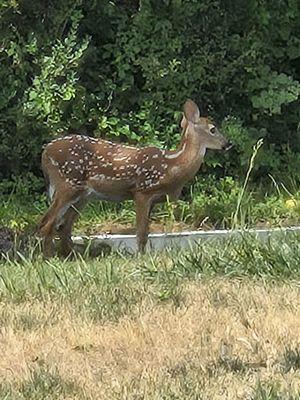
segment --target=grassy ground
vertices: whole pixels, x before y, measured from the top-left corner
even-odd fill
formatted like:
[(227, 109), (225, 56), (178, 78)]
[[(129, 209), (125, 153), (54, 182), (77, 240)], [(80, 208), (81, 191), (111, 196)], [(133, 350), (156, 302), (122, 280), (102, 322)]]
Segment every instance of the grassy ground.
[(114, 254), (94, 260), (79, 258), (72, 262), (55, 259), (47, 262), (33, 256), (16, 261), (2, 260), (0, 264), (0, 399), (220, 399), (291, 400), (300, 398), (300, 289), (299, 284), (300, 238), (296, 235), (288, 238), (278, 237), (261, 244), (250, 236), (224, 242), (203, 243), (193, 250), (176, 253), (163, 253), (137, 257)]

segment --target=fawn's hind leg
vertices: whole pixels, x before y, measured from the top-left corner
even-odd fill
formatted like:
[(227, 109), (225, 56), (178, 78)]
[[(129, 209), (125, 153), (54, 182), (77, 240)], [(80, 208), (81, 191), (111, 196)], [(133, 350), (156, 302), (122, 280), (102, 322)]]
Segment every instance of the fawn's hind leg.
[(74, 223), (79, 216), (81, 211), (86, 203), (86, 200), (79, 200), (78, 202), (70, 207), (64, 216), (62, 224), (57, 228), (57, 232), (60, 239), (60, 255), (63, 257), (67, 257), (72, 253), (73, 249), (73, 243), (71, 238), (72, 232), (72, 228)]
[(72, 189), (68, 186), (69, 187), (61, 187), (60, 190), (56, 190), (53, 199), (51, 206), (42, 219), (38, 227), (38, 235), (44, 238), (43, 249), (44, 256), (47, 258), (54, 256), (54, 249), (53, 240), (59, 226), (63, 223), (65, 215), (69, 209), (73, 204), (77, 203), (84, 194), (82, 190)]

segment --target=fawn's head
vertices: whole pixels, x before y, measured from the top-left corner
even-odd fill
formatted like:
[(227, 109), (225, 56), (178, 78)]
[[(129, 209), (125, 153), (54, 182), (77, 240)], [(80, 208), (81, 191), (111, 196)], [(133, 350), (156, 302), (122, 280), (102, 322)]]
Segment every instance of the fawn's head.
[(200, 136), (203, 145), (208, 149), (212, 149), (227, 150), (233, 146), (219, 131), (215, 125), (210, 122), (207, 118), (200, 117), (200, 112), (198, 107), (192, 100), (188, 99), (185, 103), (183, 109), (184, 114), (181, 123), (181, 127), (185, 130), (189, 129), (195, 134)]

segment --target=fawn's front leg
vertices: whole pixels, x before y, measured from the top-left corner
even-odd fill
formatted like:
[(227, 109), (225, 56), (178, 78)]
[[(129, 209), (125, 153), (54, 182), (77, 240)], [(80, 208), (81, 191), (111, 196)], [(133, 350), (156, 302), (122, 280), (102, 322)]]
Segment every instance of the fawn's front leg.
[(136, 219), (137, 242), (138, 246), (138, 251), (144, 254), (148, 238), (149, 228), (149, 218), (152, 202), (150, 197), (140, 193), (137, 193), (135, 197)]

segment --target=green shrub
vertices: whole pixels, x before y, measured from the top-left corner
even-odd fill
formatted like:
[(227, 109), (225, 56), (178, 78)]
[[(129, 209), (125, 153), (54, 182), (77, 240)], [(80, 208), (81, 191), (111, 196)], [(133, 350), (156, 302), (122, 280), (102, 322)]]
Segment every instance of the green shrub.
[(264, 145), (256, 161), (256, 178), (266, 177), (270, 172), (276, 177), (288, 172), (288, 176), (299, 181), (299, 158), (300, 140), (298, 136), (300, 79), (297, 63), (299, 56), (298, 24), (300, 11), (296, 3), (244, 1), (233, 11), (231, 2), (206, 0), (199, 2), (193, 0), (124, 2), (103, 0), (80, 2), (54, 0), (47, 4), (43, 1), (22, 2), (16, 1), (3, 1), (0, 7), (1, 26), (0, 107), (0, 180), (31, 171), (40, 176), (40, 156), (42, 145), (63, 130), (70, 128), (99, 136), (106, 136), (141, 144), (148, 143), (171, 146), (176, 144), (180, 133), (179, 124), (183, 101), (189, 96), (199, 103), (203, 115), (208, 114), (217, 120), (237, 145), (229, 154), (215, 154), (208, 158), (206, 167), (209, 172), (222, 176), (226, 174), (240, 176), (243, 172), (254, 142), (264, 136)]

